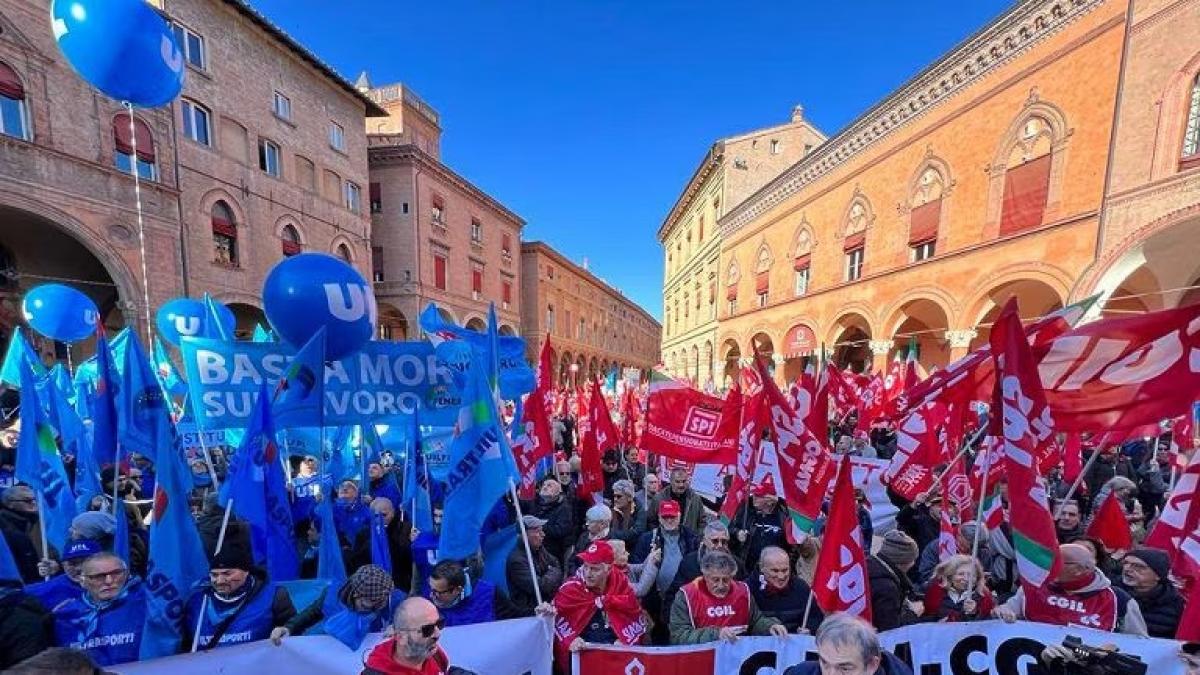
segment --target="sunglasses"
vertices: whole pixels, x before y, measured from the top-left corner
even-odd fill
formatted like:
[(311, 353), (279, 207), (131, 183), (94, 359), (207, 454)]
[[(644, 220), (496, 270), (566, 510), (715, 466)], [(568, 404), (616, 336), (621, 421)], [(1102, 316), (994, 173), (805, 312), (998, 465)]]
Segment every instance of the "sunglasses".
[(426, 624), (414, 629), (407, 629), (407, 632), (418, 632), (425, 638), (430, 638), (434, 635), (435, 631), (440, 631), (444, 629), (445, 625), (445, 619), (440, 618), (434, 623)]

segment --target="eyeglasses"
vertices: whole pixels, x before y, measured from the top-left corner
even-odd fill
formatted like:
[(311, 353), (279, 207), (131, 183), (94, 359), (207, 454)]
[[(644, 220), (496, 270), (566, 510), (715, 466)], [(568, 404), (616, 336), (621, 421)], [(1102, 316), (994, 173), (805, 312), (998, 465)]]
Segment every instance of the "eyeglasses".
[(461, 587), (452, 587), (445, 590), (441, 590), (430, 588), (432, 594), (440, 598), (446, 598), (451, 597), (455, 594), (460, 591)]
[(127, 570), (120, 568), (112, 570), (90, 574), (84, 574), (83, 577), (92, 582), (99, 582), (111, 579), (118, 580), (127, 574)]
[(425, 638), (429, 638), (433, 636), (435, 632), (443, 630), (445, 626), (445, 619), (439, 618), (435, 623), (427, 624), (411, 629), (404, 629), (404, 632), (418, 632)]
[(730, 543), (730, 539), (726, 538), (715, 538), (710, 540), (711, 545), (727, 545)]

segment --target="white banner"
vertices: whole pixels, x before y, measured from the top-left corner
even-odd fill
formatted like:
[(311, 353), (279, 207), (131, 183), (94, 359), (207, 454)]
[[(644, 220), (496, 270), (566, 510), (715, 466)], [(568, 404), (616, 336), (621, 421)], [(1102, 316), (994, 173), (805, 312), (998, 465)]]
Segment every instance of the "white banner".
[[(1177, 657), (1179, 643), (1175, 641), (1134, 637), (1082, 628), (1062, 627), (1030, 622), (1007, 624), (998, 621), (920, 624), (881, 633), (880, 640), (883, 647), (911, 667), (916, 675), (1043, 675), (1045, 671), (1037, 665), (1043, 648), (1051, 644), (1060, 645), (1067, 636), (1078, 637), (1087, 646), (1114, 645), (1123, 653), (1138, 657), (1153, 675), (1185, 675), (1183, 664)], [(789, 667), (817, 657), (812, 636), (791, 635), (785, 638), (763, 637), (742, 638), (733, 643), (713, 643), (707, 650), (702, 646), (659, 648), (605, 648), (585, 651), (573, 666), (575, 675), (605, 675), (636, 672), (646, 675), (707, 675), (710, 669), (714, 675), (780, 675)]]
[[(109, 667), (105, 670), (123, 675), (155, 675), (163, 673), (174, 675), (207, 675), (225, 673), (356, 673), (361, 672), (367, 653), (386, 636), (376, 634), (368, 637), (361, 648), (354, 652), (333, 638), (325, 635), (289, 637), (278, 648), (268, 640), (210, 651)], [(549, 624), (541, 619), (525, 618), (506, 621), (450, 628), (443, 632), (440, 643), (449, 656), (451, 664), (484, 675), (551, 675), (551, 636)]]

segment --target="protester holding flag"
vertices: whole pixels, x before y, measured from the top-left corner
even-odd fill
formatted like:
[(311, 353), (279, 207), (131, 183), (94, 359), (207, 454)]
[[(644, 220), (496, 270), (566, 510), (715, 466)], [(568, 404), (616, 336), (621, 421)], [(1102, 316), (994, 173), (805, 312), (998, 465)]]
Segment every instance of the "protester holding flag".
[(522, 505), (522, 511), (544, 521), (545, 546), (548, 553), (559, 561), (565, 561), (565, 557), (576, 538), (572, 505), (565, 499), (561, 482), (553, 476), (546, 476), (541, 479), (536, 500)]
[(369, 529), (371, 515), (367, 504), (360, 497), (359, 483), (351, 479), (340, 481), (337, 490), (337, 497), (334, 506), (334, 514), (335, 522), (339, 536), (344, 540), (346, 546), (352, 547), (360, 533)]
[(314, 510), (321, 494), (320, 490), (321, 478), (318, 474), (318, 460), (316, 456), (306, 454), (301, 460), (298, 472), (292, 479), (290, 483), (292, 496), (291, 504), (293, 521), (298, 522), (312, 518)]
[(995, 606), (993, 595), (987, 586), (982, 566), (978, 559), (971, 557), (968, 553), (953, 555), (935, 568), (932, 580), (922, 602), (924, 612), (920, 615), (920, 621), (941, 621), (956, 622), (989, 619)]
[(699, 542), (696, 533), (680, 524), (680, 508), (677, 502), (668, 500), (661, 503), (658, 512), (658, 527), (642, 535), (631, 556), (631, 562), (635, 564), (643, 563), (656, 551), (660, 552), (661, 558), (655, 583), (655, 590), (643, 597), (644, 608), (653, 619), (654, 643), (666, 642), (669, 612), (679, 587), (678, 573), (685, 558), (699, 548)]
[(324, 633), (333, 636), (351, 649), (358, 649), (368, 633), (381, 631), (389, 626), (395, 611), (407, 596), (401, 591), (395, 590), (390, 573), (372, 563), (359, 568), (340, 586), (327, 586), (313, 603), (298, 613), (283, 626), (272, 630), (270, 638), (277, 647), (287, 636)]
[(88, 539), (80, 539), (70, 543), (62, 554), (62, 565), (63, 573), (52, 577), (48, 580), (25, 587), (28, 593), (38, 599), (48, 611), (53, 612), (66, 602), (80, 598), (84, 592), (82, 584), (82, 563), (88, 558), (104, 550), (99, 541)]
[(81, 574), (85, 593), (77, 599), (70, 601), (55, 612), (55, 631), (57, 640), (60, 645), (86, 651), (99, 666), (111, 665), (133, 661), (139, 658), (145, 609), (145, 588), (140, 578), (130, 575), (127, 563), (112, 553), (100, 552), (84, 561)]
[[(390, 572), (395, 588), (407, 590), (411, 587), (413, 566), (412, 545), (413, 536), (411, 523), (397, 517), (397, 512), (390, 500), (385, 497), (377, 497), (370, 503), (369, 510), (373, 518), (380, 519), (391, 565)], [(368, 528), (359, 532), (353, 544), (350, 555), (347, 559), (348, 573), (372, 562), (371, 555), (373, 528)]]
[[(809, 584), (792, 573), (790, 557), (782, 547), (770, 546), (763, 549), (758, 564), (758, 574), (750, 578), (748, 583), (752, 597), (763, 614), (777, 620), (790, 632), (799, 632), (803, 629), (810, 633), (815, 632), (825, 617), (820, 608), (810, 601), (812, 591)], [(805, 624), (805, 612), (809, 615)]]
[[(966, 521), (958, 526), (954, 539), (954, 554), (971, 556), (977, 534), (980, 542), (973, 557), (982, 565), (984, 569), (989, 569), (992, 556), (988, 542), (989, 536), (986, 528), (979, 532), (980, 525), (975, 521)], [(935, 580), (935, 568), (944, 561), (939, 556), (939, 541), (929, 542), (921, 552), (918, 562), (917, 571), (918, 582), (922, 587), (927, 586), (931, 579)]]
[(1184, 606), (1184, 600), (1169, 578), (1170, 558), (1166, 552), (1155, 548), (1135, 548), (1121, 560), (1121, 576), (1114, 586), (1127, 592), (1138, 605), (1151, 637), (1174, 639), (1177, 633)]
[(867, 558), (868, 583), (872, 622), (879, 631), (889, 630), (911, 622), (921, 611), (908, 600), (914, 586), (907, 575), (916, 562), (919, 552), (916, 542), (908, 535), (898, 530), (892, 530), (884, 535), (879, 550)]
[(743, 504), (730, 522), (731, 545), (732, 551), (741, 562), (744, 569), (752, 568), (760, 558), (762, 551), (768, 547), (781, 547), (787, 545), (784, 527), (784, 513), (780, 505), (773, 480), (768, 473), (763, 481), (751, 488), (751, 503)]
[(1077, 543), (1060, 545), (1059, 552), (1061, 563), (1057, 576), (1042, 587), (1038, 587), (1026, 581), (1013, 597), (995, 608), (992, 615), (1009, 623), (1022, 619), (1058, 625), (1084, 625), (1095, 629), (1143, 636), (1147, 635), (1147, 628), (1137, 601), (1121, 588), (1114, 587), (1106, 576), (1097, 570), (1094, 554), (1087, 548)]
[(547, 521), (532, 515), (523, 515), (523, 526), (532, 559), (532, 570), (530, 560), (522, 546), (516, 546), (507, 558), (505, 567), (509, 598), (516, 616), (533, 616), (537, 605), (538, 590), (543, 600), (550, 600), (563, 580), (562, 564), (545, 546)]

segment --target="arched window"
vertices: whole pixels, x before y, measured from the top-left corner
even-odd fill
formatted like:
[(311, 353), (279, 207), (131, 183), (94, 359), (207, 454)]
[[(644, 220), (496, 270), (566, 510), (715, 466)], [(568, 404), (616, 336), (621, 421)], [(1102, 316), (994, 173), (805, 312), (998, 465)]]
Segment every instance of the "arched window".
[(344, 261), (348, 263), (353, 263), (349, 247), (344, 243), (340, 243), (336, 249), (336, 256)]
[(871, 219), (870, 211), (863, 199), (859, 198), (853, 201), (847, 213), (844, 229), (843, 249), (845, 254), (844, 277), (845, 281), (855, 281), (861, 278), (865, 261), (865, 241), (866, 231)]
[(770, 269), (772, 262), (772, 256), (769, 247), (764, 243), (760, 248), (756, 256), (755, 268), (756, 302), (758, 307), (765, 307), (768, 303), (770, 280)]
[(1197, 75), (1192, 84), (1189, 99), (1187, 117), (1182, 153), (1182, 168), (1192, 168), (1200, 165), (1200, 74)]
[(138, 174), (142, 179), (154, 181), (157, 177), (154, 141), (149, 127), (145, 121), (135, 116), (131, 127), (129, 113), (120, 113), (113, 118), (113, 130), (115, 149), (114, 165), (126, 174), (131, 173), (135, 162)]
[(239, 263), (237, 240), (237, 225), (232, 209), (224, 200), (217, 200), (211, 208), (211, 222), (214, 252), (214, 262), (228, 266), (237, 267)]
[(935, 166), (926, 166), (920, 173), (910, 199), (910, 230), (909, 237), (910, 257), (911, 261), (921, 261), (932, 257), (935, 253), (935, 247), (939, 229), (942, 206), (942, 200), (947, 180)]
[(9, 136), (26, 140), (30, 140), (30, 132), (29, 115), (25, 95), (24, 87), (16, 71), (0, 61), (0, 133)]
[(813, 244), (811, 231), (805, 226), (797, 233), (795, 248), (793, 253), (794, 267), (794, 297), (801, 297), (807, 293), (811, 277), (811, 253)]
[(1030, 116), (1022, 125), (1008, 153), (999, 233), (1004, 236), (1039, 226), (1043, 223), (1049, 190), (1051, 170), (1053, 135), (1052, 128), (1048, 121), (1038, 116)]
[(282, 252), (285, 257), (289, 257), (302, 252), (303, 247), (298, 230), (291, 224), (285, 224), (281, 232), (281, 240)]

